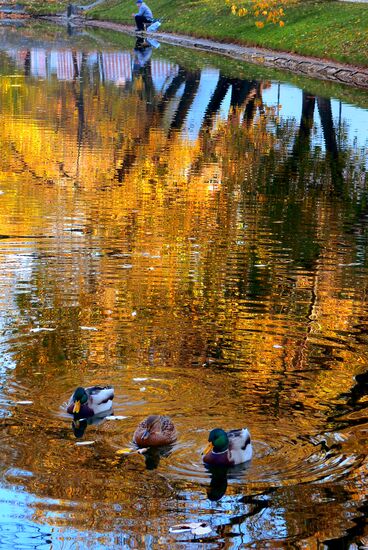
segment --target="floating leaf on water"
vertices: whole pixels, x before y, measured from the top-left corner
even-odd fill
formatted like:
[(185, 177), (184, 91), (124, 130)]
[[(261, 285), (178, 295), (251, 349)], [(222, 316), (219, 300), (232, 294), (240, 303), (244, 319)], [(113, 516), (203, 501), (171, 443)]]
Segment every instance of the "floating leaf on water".
[(195, 528), (191, 530), (192, 534), (197, 535), (202, 535), (209, 534), (212, 530), (210, 526), (208, 525), (203, 525), (205, 526), (200, 526)]
[(130, 454), (135, 451), (134, 450), (134, 449), (126, 447), (127, 448), (122, 448), (117, 450), (115, 454), (120, 455), (125, 455)]
[[(158, 381), (156, 382), (162, 381), (162, 378), (146, 377), (136, 377), (132, 379), (135, 382), (141, 382), (150, 380), (151, 381)], [(145, 387), (144, 389), (146, 389)]]
[(80, 326), (81, 331), (82, 330), (97, 331), (99, 330), (95, 327), (84, 326)]
[(125, 416), (119, 415), (108, 415), (110, 416), (106, 416), (105, 419), (110, 421), (115, 420), (123, 420), (129, 417)]
[(169, 532), (174, 533), (181, 533), (190, 531), (192, 534), (201, 535), (210, 533), (212, 529), (207, 523), (203, 522), (190, 522), (188, 523), (179, 524), (169, 528)]
[(85, 446), (92, 445), (96, 442), (93, 440), (89, 440), (91, 441), (79, 441), (74, 444), (77, 446)]
[(149, 448), (141, 448), (137, 450), (138, 455), (139, 454), (143, 454), (149, 450)]
[(44, 331), (50, 331), (50, 332), (55, 330), (55, 328), (39, 327), (35, 328), (30, 329), (30, 332), (36, 333)]
[(204, 527), (209, 525), (205, 522), (190, 522), (189, 524), (191, 529), (195, 529), (201, 527), (203, 528)]
[(169, 532), (172, 533), (181, 533), (191, 531), (191, 528), (189, 524), (180, 524), (169, 528)]
[(22, 401), (17, 401), (16, 404), (19, 405), (32, 405), (33, 403), (33, 401), (29, 400), (20, 400)]

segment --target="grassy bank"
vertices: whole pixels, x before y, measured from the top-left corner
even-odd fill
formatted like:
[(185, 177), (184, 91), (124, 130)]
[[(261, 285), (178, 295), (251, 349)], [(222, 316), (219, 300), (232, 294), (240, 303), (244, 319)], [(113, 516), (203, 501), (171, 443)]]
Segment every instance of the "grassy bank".
[[(151, 0), (147, 0), (155, 15), (163, 19), (162, 31), (175, 32), (201, 37), (212, 38), (225, 42), (236, 42), (334, 60), (355, 65), (368, 67), (368, 4), (345, 3), (332, 0), (318, 1), (305, 1), (287, 8), (284, 28), (269, 25), (262, 29), (256, 28), (253, 17), (240, 17), (231, 15), (229, 6), (222, 0)], [(132, 13), (136, 8), (134, 0), (109, 0), (87, 13), (89, 18), (133, 24)], [(27, 7), (31, 13), (43, 14), (59, 12), (69, 4), (68, 0), (51, 2), (28, 0)], [(81, 2), (71, 1), (75, 3), (88, 3), (87, 0)]]
[[(162, 30), (218, 39), (222, 41), (229, 41), (287, 51), (324, 58), (334, 59), (346, 63), (368, 66), (368, 4), (341, 3), (336, 1), (306, 2), (288, 7), (283, 28), (269, 25), (262, 29), (257, 29), (251, 16), (240, 18), (230, 14), (230, 7), (222, 0), (148, 0), (155, 16), (164, 18)], [(90, 12), (89, 16), (98, 19), (132, 24), (131, 14), (135, 7), (134, 1), (106, 0), (108, 1)]]

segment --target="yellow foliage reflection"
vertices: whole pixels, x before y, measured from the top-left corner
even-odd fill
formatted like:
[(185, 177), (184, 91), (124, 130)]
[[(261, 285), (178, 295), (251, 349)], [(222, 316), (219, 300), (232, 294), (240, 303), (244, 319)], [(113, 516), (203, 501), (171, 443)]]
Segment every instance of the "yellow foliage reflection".
[[(329, 474), (332, 480), (345, 473), (343, 460), (329, 461), (321, 451), (330, 444), (332, 419), (339, 414), (352, 415), (354, 407), (344, 395), (353, 392), (353, 376), (362, 371), (366, 356), (367, 308), (365, 266), (357, 260), (365, 192), (365, 149), (356, 147), (348, 136), (337, 136), (330, 100), (303, 92), (294, 116), (283, 116), (279, 102), (268, 105), (264, 98), (276, 84), (230, 77), (219, 71), (177, 65), (158, 58), (135, 67), (129, 52), (58, 52), (57, 74), (46, 74), (47, 63), (37, 63), (43, 79), (36, 78), (28, 64), (33, 54), (15, 52), (19, 75), (0, 79), (2, 157), (0, 161), (2, 260), (1, 276), (3, 344), (8, 369), (5, 393), (10, 401), (24, 391), (36, 406), (30, 409), (15, 408), (4, 424), (4, 471), (13, 467), (33, 475), (20, 480), (30, 493), (57, 501), (53, 522), (106, 533), (118, 528), (121, 513), (134, 544), (145, 540), (136, 520), (143, 515), (156, 522), (155, 541), (167, 535), (174, 503), (182, 517), (201, 506), (201, 494), (190, 475), (150, 477), (140, 456), (116, 458), (115, 449), (128, 444), (137, 421), (144, 415), (161, 408), (176, 418), (183, 444), (165, 464), (187, 463), (189, 450), (195, 448), (190, 464), (200, 462), (199, 450), (213, 422), (230, 428), (247, 421), (256, 441), (270, 446), (258, 459), (269, 477), (253, 469), (253, 484), (283, 487), (280, 508), (290, 533), (299, 533), (298, 515), (311, 514), (305, 503), (317, 498), (324, 504), (324, 488), (313, 484)], [(59, 408), (74, 386), (107, 381), (117, 388), (117, 411), (129, 416), (124, 424), (109, 423), (88, 429), (96, 444), (89, 449), (77, 448), (69, 425)], [(346, 508), (335, 485), (336, 501), (315, 518), (305, 539), (323, 540), (339, 530)], [(358, 428), (347, 424), (339, 431), (339, 453), (357, 457), (364, 453)], [(365, 492), (355, 479), (367, 469), (363, 459), (350, 476), (349, 498), (361, 503)], [(43, 501), (34, 505), (34, 519), (43, 522), (50, 508)], [(261, 522), (252, 526), (255, 538), (268, 527)], [(237, 495), (240, 486), (229, 484), (228, 495)], [(296, 496), (299, 480), (307, 483)]]

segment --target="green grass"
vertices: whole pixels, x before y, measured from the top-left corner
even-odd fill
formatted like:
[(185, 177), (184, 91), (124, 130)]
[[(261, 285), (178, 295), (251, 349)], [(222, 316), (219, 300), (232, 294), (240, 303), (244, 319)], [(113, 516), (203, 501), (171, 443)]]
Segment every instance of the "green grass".
[[(222, 0), (147, 0), (155, 16), (165, 18), (161, 30), (186, 34), (251, 45), (256, 45), (279, 50), (293, 52), (368, 67), (368, 4), (357, 4), (332, 1), (306, 1), (286, 8), (285, 27), (268, 25), (261, 29), (256, 28), (254, 20), (251, 16), (241, 17), (231, 15), (229, 6)], [(105, 4), (100, 5), (89, 13), (90, 18), (133, 24), (131, 13), (136, 10), (134, 1), (107, 0)]]
[[(301, 0), (301, 3), (292, 5), (286, 8), (285, 24), (283, 28), (269, 24), (262, 29), (256, 28), (254, 19), (250, 16), (243, 17), (233, 16), (224, 0), (147, 0), (155, 16), (163, 19), (162, 31), (175, 32), (199, 37), (212, 38), (225, 42), (235, 42), (248, 45), (255, 45), (278, 50), (291, 52), (339, 61), (345, 63), (368, 67), (368, 4), (345, 3), (332, 0), (317, 1), (313, 0)], [(132, 14), (136, 9), (134, 0), (109, 0), (87, 13), (89, 18), (133, 24)], [(51, 14), (65, 10), (69, 0), (64, 0), (53, 2), (41, 0), (25, 0), (28, 10), (34, 14)], [(74, 3), (89, 3), (85, 1), (70, 0)]]
[(64, 12), (68, 3), (61, 1), (49, 2), (45, 2), (42, 0), (40, 2), (32, 0), (22, 0), (17, 4), (23, 6), (26, 11), (30, 14), (34, 16), (43, 15), (55, 15), (59, 13)]
[[(86, 5), (90, 4), (93, 0), (20, 0), (16, 2), (18, 6), (19, 5), (23, 6), (26, 11), (32, 16), (47, 15), (57, 15), (65, 12), (67, 8), (68, 4)], [(8, 2), (11, 3), (11, 0)]]

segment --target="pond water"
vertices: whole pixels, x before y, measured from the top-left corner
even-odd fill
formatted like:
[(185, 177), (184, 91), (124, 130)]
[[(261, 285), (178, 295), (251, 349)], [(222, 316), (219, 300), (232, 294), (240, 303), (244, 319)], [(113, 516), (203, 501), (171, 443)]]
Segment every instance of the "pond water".
[[(367, 505), (368, 381), (368, 214), (367, 165), (368, 93), (277, 73), (235, 62), (89, 28), (70, 37), (65, 30), (37, 22), (21, 27), (6, 26), (1, 29), (0, 76), (1, 141), (0, 180), (0, 310), (1, 382), (0, 535), (3, 548), (362, 548), (368, 545)], [(212, 427), (250, 428), (255, 452), (251, 463), (218, 476), (204, 469), (201, 454)], [(124, 418), (91, 424), (78, 440), (64, 406), (75, 387), (103, 383), (115, 386), (114, 414)], [(119, 455), (117, 450), (129, 446), (138, 421), (154, 412), (172, 417), (179, 434), (177, 445), (163, 456)], [(212, 527), (209, 534), (170, 533), (173, 524), (200, 520)], [(76, 446), (77, 441), (94, 441), (90, 446)]]

